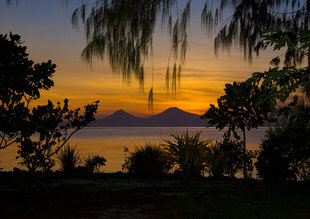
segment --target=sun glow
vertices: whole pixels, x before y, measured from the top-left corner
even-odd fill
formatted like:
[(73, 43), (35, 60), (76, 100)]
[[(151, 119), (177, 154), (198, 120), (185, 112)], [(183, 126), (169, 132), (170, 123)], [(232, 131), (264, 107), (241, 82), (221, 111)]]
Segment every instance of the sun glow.
[[(206, 37), (204, 32), (197, 23), (197, 18), (192, 17), (189, 35), (189, 48), (185, 62), (182, 67), (181, 81), (176, 90), (176, 95), (172, 95), (171, 88), (166, 88), (165, 74), (168, 63), (174, 63), (169, 56), (170, 40), (165, 30), (159, 27), (156, 30), (153, 43), (154, 49), (153, 54), (145, 64), (145, 76), (143, 89), (141, 89), (139, 82), (132, 78), (130, 83), (124, 82), (121, 75), (114, 74), (106, 60), (100, 61), (95, 61), (91, 67), (82, 61), (80, 56), (85, 44), (83, 33), (72, 29), (70, 21), (71, 17), (71, 9), (65, 9), (60, 5), (55, 4), (51, 5), (37, 4), (41, 11), (50, 11), (54, 16), (43, 16), (36, 12), (39, 11), (21, 3), (18, 8), (0, 8), (0, 19), (0, 26), (3, 33), (13, 32), (21, 35), (27, 47), (31, 58), (36, 62), (42, 62), (51, 59), (57, 66), (54, 78), (55, 86), (48, 91), (42, 91), (40, 99), (32, 104), (46, 104), (49, 99), (56, 103), (57, 101), (61, 102), (68, 97), (70, 107), (74, 108), (83, 106), (97, 100), (101, 101), (97, 117), (101, 117), (120, 109), (136, 115), (144, 116), (158, 113), (170, 107), (175, 106), (186, 111), (199, 114), (205, 113), (210, 104), (216, 104), (217, 98), (224, 94), (224, 84), (236, 81), (241, 81), (249, 77), (252, 72), (267, 70), (269, 62), (273, 56), (269, 50), (262, 54), (260, 59), (254, 59), (252, 65), (245, 61), (242, 54), (236, 51), (225, 53), (215, 57), (213, 47), (213, 40)], [(153, 112), (148, 110), (148, 93), (153, 86), (154, 93), (154, 103)], [(3, 22), (10, 19), (12, 22)]]

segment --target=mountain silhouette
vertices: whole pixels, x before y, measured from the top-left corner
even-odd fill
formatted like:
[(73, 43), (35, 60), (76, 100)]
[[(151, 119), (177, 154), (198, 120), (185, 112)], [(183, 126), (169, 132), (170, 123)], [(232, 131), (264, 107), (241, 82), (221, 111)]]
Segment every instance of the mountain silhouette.
[(109, 126), (113, 127), (132, 126), (138, 126), (142, 125), (143, 118), (140, 118), (132, 115), (122, 110), (118, 110), (112, 114), (102, 119), (99, 119), (89, 125), (92, 126)]
[(95, 127), (206, 127), (207, 123), (207, 120), (202, 120), (199, 115), (191, 113), (186, 112), (176, 107), (172, 107), (160, 113), (147, 118), (143, 118), (137, 117), (126, 112), (122, 110), (119, 110), (108, 116), (102, 119), (98, 119), (94, 122), (88, 126)]

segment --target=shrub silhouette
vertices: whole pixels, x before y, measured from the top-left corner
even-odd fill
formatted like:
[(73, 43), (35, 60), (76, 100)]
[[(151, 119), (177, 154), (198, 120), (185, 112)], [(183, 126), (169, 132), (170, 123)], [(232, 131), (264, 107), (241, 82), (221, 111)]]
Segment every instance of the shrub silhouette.
[(213, 143), (209, 146), (208, 151), (206, 154), (206, 170), (209, 175), (214, 177), (217, 178), (221, 178), (224, 176), (225, 160), (225, 155), (221, 149), (220, 147), (220, 143), (216, 143), (218, 142), (214, 143)]
[(138, 148), (125, 159), (125, 163), (122, 165), (122, 169), (128, 171), (128, 173), (133, 174), (138, 176), (149, 177), (156, 177), (160, 176), (169, 172), (171, 166), (167, 160), (167, 158), (166, 153), (158, 146), (147, 145), (143, 146), (145, 147)]
[(213, 143), (209, 146), (208, 151), (206, 157), (206, 170), (209, 175), (217, 178), (221, 178), (225, 176), (234, 177), (237, 172), (244, 169), (243, 163), (244, 163), (248, 171), (253, 171), (252, 158), (255, 158), (255, 153), (251, 151), (246, 151), (246, 159), (244, 162), (244, 155), (243, 146), (242, 142), (236, 141), (229, 141), (224, 139), (224, 142), (217, 142)]
[(61, 170), (65, 173), (71, 173), (75, 171), (78, 165), (81, 161), (79, 152), (76, 146), (75, 147), (71, 147), (68, 143), (59, 153), (57, 157), (59, 159), (61, 167)]
[(89, 156), (84, 160), (84, 164), (83, 169), (88, 173), (93, 173), (99, 169), (100, 167), (105, 165), (106, 161), (106, 160), (103, 156), (97, 155), (91, 155), (93, 156)]
[(266, 181), (279, 181), (294, 180), (298, 179), (306, 181), (310, 181), (310, 129), (305, 127), (297, 129), (293, 127), (277, 127), (279, 128), (269, 129), (267, 132), (260, 146), (261, 150), (257, 161), (255, 165), (258, 171), (258, 177)]
[[(57, 157), (59, 159), (61, 167), (61, 171), (62, 171), (67, 174), (68, 173), (88, 174), (91, 174), (98, 170), (100, 167), (105, 165), (106, 161), (104, 157), (99, 155), (95, 155), (89, 156), (83, 160), (80, 158), (80, 154), (77, 148), (78, 147), (71, 147), (70, 145), (66, 145), (59, 153)], [(82, 167), (78, 164), (83, 163)]]
[(200, 139), (201, 132), (197, 132), (191, 136), (189, 134), (187, 130), (186, 132), (181, 135), (171, 135), (174, 139), (173, 141), (167, 140), (165, 141), (166, 143), (164, 147), (168, 154), (168, 160), (179, 170), (186, 176), (196, 176), (201, 175), (202, 171), (204, 170), (205, 162), (206, 155), (208, 151), (208, 147), (211, 141), (212, 140), (208, 140), (204, 141)]

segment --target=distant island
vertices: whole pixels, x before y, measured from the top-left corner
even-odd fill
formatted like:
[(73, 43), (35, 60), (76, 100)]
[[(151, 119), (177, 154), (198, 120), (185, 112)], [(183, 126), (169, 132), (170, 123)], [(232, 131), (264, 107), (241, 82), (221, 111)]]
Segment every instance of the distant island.
[(98, 119), (87, 126), (91, 127), (207, 127), (207, 120), (200, 119), (200, 115), (195, 114), (186, 112), (176, 107), (172, 107), (158, 114), (151, 116), (147, 118), (143, 118), (132, 115), (122, 110), (118, 110), (112, 114), (101, 119)]

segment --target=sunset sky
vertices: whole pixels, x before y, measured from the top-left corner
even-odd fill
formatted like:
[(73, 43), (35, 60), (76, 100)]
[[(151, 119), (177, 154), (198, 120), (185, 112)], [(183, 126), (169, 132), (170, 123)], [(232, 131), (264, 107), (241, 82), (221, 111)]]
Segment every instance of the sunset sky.
[(222, 95), (225, 83), (230, 83), (234, 81), (241, 81), (249, 77), (253, 72), (266, 70), (270, 67), (268, 62), (276, 55), (271, 50), (263, 52), (259, 58), (254, 58), (251, 66), (243, 57), (243, 53), (237, 48), (229, 52), (225, 51), (217, 57), (214, 56), (213, 39), (207, 38), (204, 31), (201, 27), (200, 16), (204, 1), (196, 1), (192, 2), (191, 20), (189, 32), (189, 48), (185, 64), (183, 68), (181, 83), (175, 99), (166, 94), (165, 79), (165, 72), (167, 65), (170, 45), (167, 31), (158, 25), (154, 37), (154, 57), (146, 64), (144, 92), (140, 91), (139, 83), (133, 78), (130, 84), (123, 83), (121, 75), (113, 74), (108, 63), (104, 61), (98, 61), (93, 64), (92, 68), (81, 60), (81, 53), (86, 44), (83, 27), (78, 30), (72, 28), (71, 21), (71, 15), (74, 9), (78, 6), (80, 1), (70, 1), (68, 7), (63, 6), (62, 0), (18, 0), (18, 6), (7, 7), (6, 0), (0, 0), (0, 24), (1, 34), (12, 32), (22, 36), (31, 58), (36, 62), (42, 62), (51, 59), (57, 66), (54, 78), (55, 86), (50, 90), (43, 93), (37, 103), (44, 104), (49, 100), (62, 102), (64, 98), (69, 98), (69, 103), (72, 108), (81, 107), (97, 100), (101, 101), (97, 118), (110, 114), (118, 109), (122, 109), (134, 115), (145, 116), (153, 113), (148, 110), (148, 93), (152, 85), (152, 67), (154, 64), (154, 105), (153, 114), (159, 113), (167, 108), (175, 106), (192, 113), (203, 114), (210, 104), (215, 104), (218, 97)]

